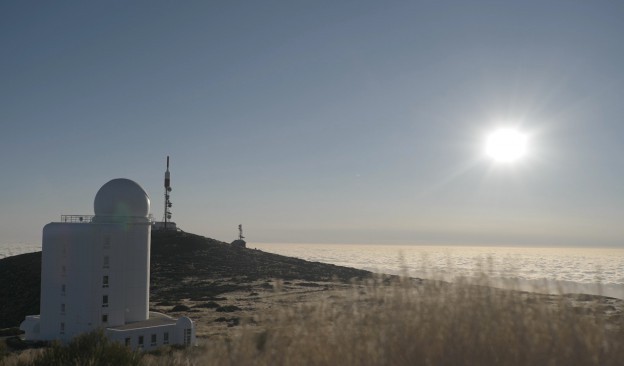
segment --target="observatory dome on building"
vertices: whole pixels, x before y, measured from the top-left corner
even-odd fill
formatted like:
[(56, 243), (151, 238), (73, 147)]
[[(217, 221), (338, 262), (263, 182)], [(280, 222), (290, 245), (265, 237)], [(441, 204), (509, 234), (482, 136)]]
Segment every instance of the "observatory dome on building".
[(95, 196), (94, 205), (95, 215), (105, 217), (147, 217), (150, 210), (150, 200), (148, 195), (142, 187), (134, 181), (123, 178), (119, 178), (111, 180), (102, 186)]
[(27, 340), (58, 340), (65, 342), (80, 334), (102, 328), (109, 338), (136, 349), (150, 350), (164, 345), (175, 344), (191, 345), (195, 343), (195, 328), (191, 319), (184, 317), (177, 319), (149, 311), (151, 222), (149, 217), (150, 199), (144, 189), (132, 180), (121, 178), (111, 180), (102, 186), (95, 196), (94, 205), (95, 216), (87, 215), (61, 215), (61, 222), (52, 222), (43, 227), (40, 314), (27, 316), (20, 326)]

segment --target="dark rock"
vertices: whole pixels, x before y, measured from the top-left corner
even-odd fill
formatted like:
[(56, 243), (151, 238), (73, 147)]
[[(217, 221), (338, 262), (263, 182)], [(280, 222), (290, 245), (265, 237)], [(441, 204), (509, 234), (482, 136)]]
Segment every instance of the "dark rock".
[(229, 318), (221, 317), (216, 319), (215, 318), (214, 322), (223, 322), (227, 323), (227, 326), (230, 327), (236, 326), (240, 324), (240, 318), (236, 317)]
[(217, 308), (221, 306), (217, 303), (213, 301), (210, 301), (210, 302), (198, 304), (193, 307), (196, 308)]
[(230, 321), (227, 322), (229, 328), (230, 327), (236, 326), (240, 324), (240, 319), (238, 318), (231, 318)]
[(171, 312), (178, 312), (187, 311), (191, 310), (188, 306), (179, 304), (181, 305), (179, 305), (174, 306), (171, 310)]
[(238, 311), (242, 310), (242, 309), (234, 305), (228, 305), (224, 306), (221, 306), (217, 308), (216, 309), (217, 312), (231, 312)]

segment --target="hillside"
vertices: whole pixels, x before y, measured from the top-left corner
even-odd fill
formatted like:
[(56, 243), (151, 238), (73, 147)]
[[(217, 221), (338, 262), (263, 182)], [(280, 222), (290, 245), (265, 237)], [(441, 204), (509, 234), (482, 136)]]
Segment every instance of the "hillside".
[[(320, 281), (328, 282), (333, 281), (346, 282), (353, 278), (364, 278), (370, 276), (370, 272), (327, 264), (312, 262), (264, 252), (259, 250), (232, 247), (227, 243), (184, 232), (153, 232), (151, 251), (151, 302), (155, 304), (165, 304), (179, 302), (180, 298), (198, 301), (208, 300), (225, 293), (251, 289), (251, 284), (278, 278), (283, 280)], [(41, 251), (0, 259), (0, 329), (19, 325), (26, 315), (39, 313), (39, 307), (41, 264)]]
[(4, 328), (18, 326), (26, 315), (39, 314), (40, 285), (41, 263), (41, 252), (34, 252), (0, 259), (0, 328)]

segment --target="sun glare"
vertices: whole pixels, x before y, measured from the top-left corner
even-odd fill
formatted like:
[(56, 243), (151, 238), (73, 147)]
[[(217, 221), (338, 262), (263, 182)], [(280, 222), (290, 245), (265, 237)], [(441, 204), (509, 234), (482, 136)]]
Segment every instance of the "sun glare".
[(486, 154), (496, 162), (505, 163), (509, 163), (518, 161), (526, 155), (527, 147), (527, 139), (526, 135), (517, 130), (508, 128), (501, 128), (490, 133), (487, 138), (485, 148)]

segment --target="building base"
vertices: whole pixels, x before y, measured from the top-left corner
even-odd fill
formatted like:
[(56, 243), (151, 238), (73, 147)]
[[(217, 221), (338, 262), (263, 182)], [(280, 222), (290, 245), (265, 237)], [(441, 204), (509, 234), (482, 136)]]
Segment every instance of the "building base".
[[(148, 320), (135, 322), (117, 326), (104, 328), (104, 332), (109, 339), (113, 341), (119, 342), (135, 350), (152, 350), (167, 345), (179, 345), (190, 346), (196, 344), (195, 326), (192, 320), (187, 317), (183, 317), (175, 319), (164, 314), (154, 312), (150, 312), (150, 317)], [(32, 315), (27, 317), (20, 325), (20, 329), (25, 332), (25, 340), (55, 340), (53, 339), (42, 339), (40, 336), (40, 315)], [(74, 334), (70, 338), (80, 335)]]

